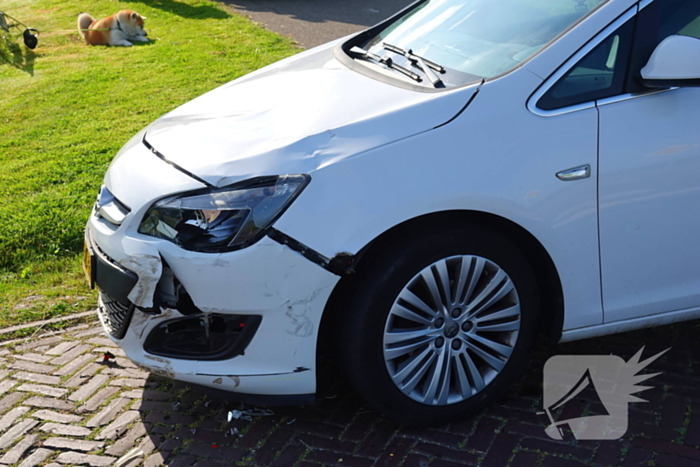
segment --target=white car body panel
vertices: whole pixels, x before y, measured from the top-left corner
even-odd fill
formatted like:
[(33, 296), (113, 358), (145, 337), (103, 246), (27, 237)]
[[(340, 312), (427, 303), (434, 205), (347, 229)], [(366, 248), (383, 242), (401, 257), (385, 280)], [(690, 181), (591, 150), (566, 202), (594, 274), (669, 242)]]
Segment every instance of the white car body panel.
[[(477, 89), (476, 85), (440, 93), (412, 91), (389, 85), (348, 69), (334, 58), (332, 48), (323, 46), (301, 58), (289, 60), (285, 66), (276, 65), (252, 79), (232, 82), (206, 94), (163, 116), (147, 129), (146, 140), (170, 161), (197, 175), (214, 186), (225, 186), (260, 175), (308, 173), (349, 156), (396, 141), (433, 128), (447, 122), (463, 109)], [(355, 90), (351, 92), (337, 92), (342, 89)]]
[(132, 361), (154, 373), (205, 386), (247, 394), (280, 395), (313, 394), (316, 390), (316, 343), (321, 318), (326, 302), (339, 278), (269, 238), (265, 238), (248, 249), (218, 255), (212, 268), (211, 258), (202, 258), (201, 254), (186, 252), (167, 242), (153, 244), (191, 294), (202, 311), (261, 315), (263, 319), (255, 337), (244, 354), (227, 361), (199, 361), (172, 359), (148, 354), (143, 350), (143, 339), (159, 324), (167, 320), (183, 316), (176, 310), (168, 309), (157, 315), (148, 315), (136, 310), (126, 335), (122, 340), (114, 339)]
[[(386, 230), (405, 221), (430, 213), (453, 210), (471, 210), (489, 213), (511, 220), (533, 234), (549, 252), (561, 276), (566, 306), (565, 329), (602, 323), (598, 255), (596, 205), (596, 177), (573, 183), (556, 179), (556, 172), (587, 163), (596, 174), (597, 113), (595, 109), (554, 118), (544, 118), (531, 114), (523, 104), (541, 82), (535, 75), (519, 70), (509, 75), (485, 84), (468, 108), (454, 122), (430, 132), (370, 151), (312, 173), (313, 182), (276, 224), (276, 228), (330, 257), (342, 252), (355, 253)], [(508, 129), (508, 138), (494, 139), (486, 129), (495, 126)], [(340, 194), (333, 197), (321, 195), (332, 191)], [(401, 188), (401, 195), (397, 197), (391, 191)], [(455, 153), (453, 148), (464, 147), (463, 151)], [(413, 170), (420, 163), (423, 171)]]
[(603, 294), (606, 322), (610, 322), (666, 312), (700, 307), (700, 243), (697, 236), (700, 231), (700, 136), (696, 116), (700, 100), (700, 89), (684, 88), (600, 105), (601, 128), (600, 139), (600, 224)]
[[(146, 130), (143, 130), (137, 134), (120, 150), (111, 163), (104, 180), (105, 186), (123, 203), (133, 211), (142, 208), (154, 200), (174, 193), (190, 191), (206, 187), (205, 185), (184, 174), (180, 171), (165, 163), (145, 147), (142, 142)], [(155, 178), (154, 174), (159, 174)]]

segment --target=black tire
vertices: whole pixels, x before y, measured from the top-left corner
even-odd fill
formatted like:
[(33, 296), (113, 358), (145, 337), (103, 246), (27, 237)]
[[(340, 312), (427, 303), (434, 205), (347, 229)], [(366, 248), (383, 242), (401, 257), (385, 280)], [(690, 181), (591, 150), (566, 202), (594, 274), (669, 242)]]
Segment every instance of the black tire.
[[(338, 325), (338, 353), (341, 367), (350, 382), (367, 402), (390, 418), (403, 423), (420, 426), (441, 424), (464, 418), (484, 408), (504, 393), (527, 365), (537, 329), (538, 305), (537, 284), (532, 270), (525, 257), (515, 245), (503, 235), (485, 228), (470, 226), (449, 224), (424, 226), (413, 230), (410, 237), (396, 238), (384, 244), (382, 251), (364, 259), (358, 268), (357, 275), (347, 291)], [(384, 355), (384, 336), (391, 307), (404, 287), (420, 272), (437, 261), (459, 255), (471, 255), (489, 260), (499, 266), (511, 279), (520, 302), (520, 329), (514, 336), (515, 341), (512, 352), (505, 365), (481, 391), (463, 400), (447, 405), (429, 405), (415, 400), (403, 392), (391, 378)]]

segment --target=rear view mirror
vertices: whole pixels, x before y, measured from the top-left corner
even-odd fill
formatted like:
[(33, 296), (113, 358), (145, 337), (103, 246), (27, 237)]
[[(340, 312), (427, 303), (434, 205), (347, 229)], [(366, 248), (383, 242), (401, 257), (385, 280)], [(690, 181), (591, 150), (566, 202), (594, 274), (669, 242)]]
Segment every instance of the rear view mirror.
[(700, 87), (700, 39), (685, 36), (675, 35), (665, 39), (656, 47), (647, 64), (640, 72), (645, 86), (655, 88), (682, 87)]

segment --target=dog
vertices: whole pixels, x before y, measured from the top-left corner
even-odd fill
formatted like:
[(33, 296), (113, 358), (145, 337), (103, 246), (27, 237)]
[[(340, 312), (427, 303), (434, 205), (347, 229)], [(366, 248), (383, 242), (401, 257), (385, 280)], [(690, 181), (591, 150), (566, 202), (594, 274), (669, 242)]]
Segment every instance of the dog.
[(101, 20), (97, 21), (90, 15), (86, 13), (81, 13), (78, 17), (77, 23), (79, 32), (88, 45), (133, 46), (131, 41), (148, 42), (147, 33), (144, 29), (144, 17), (131, 10), (121, 10), (115, 14)]

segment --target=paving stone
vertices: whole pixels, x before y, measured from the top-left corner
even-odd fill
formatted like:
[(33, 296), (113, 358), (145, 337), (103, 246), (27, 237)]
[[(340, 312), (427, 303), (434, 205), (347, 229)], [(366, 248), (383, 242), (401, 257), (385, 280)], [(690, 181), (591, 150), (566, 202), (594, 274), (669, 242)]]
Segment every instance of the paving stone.
[(0, 370), (0, 380), (7, 378), (12, 372), (8, 370)]
[(19, 360), (20, 361), (16, 361), (9, 365), (9, 367), (18, 370), (25, 370), (30, 372), (41, 373), (50, 373), (54, 371), (56, 367), (46, 364), (42, 364)]
[(43, 446), (54, 448), (88, 452), (98, 450), (103, 448), (105, 443), (96, 441), (81, 440), (59, 437), (53, 437), (44, 441)]
[(86, 329), (90, 327), (90, 325), (86, 324), (80, 324), (65, 329), (62, 331), (68, 334), (78, 331)]
[(114, 386), (125, 387), (145, 387), (147, 380), (145, 379), (123, 378), (111, 380), (110, 385)]
[(0, 464), (14, 464), (18, 463), (20, 459), (24, 456), (25, 452), (36, 442), (39, 437), (38, 435), (28, 435), (21, 440), (10, 450), (0, 459)]
[(21, 437), (40, 422), (30, 419), (24, 419), (15, 425), (11, 428), (4, 434), (0, 438), (0, 449), (5, 449), (14, 443), (17, 439)]
[(16, 359), (28, 361), (36, 363), (45, 363), (53, 358), (53, 357), (45, 355), (33, 353), (25, 353), (23, 354), (15, 354), (12, 356)]
[(117, 344), (116, 344), (109, 339), (105, 337), (93, 337), (87, 341), (88, 343), (96, 345), (118, 348)]
[(117, 459), (113, 457), (92, 455), (70, 451), (62, 453), (58, 456), (56, 460), (58, 463), (65, 464), (82, 465), (86, 464), (95, 467), (104, 467), (112, 465)]
[(87, 355), (82, 355), (55, 371), (53, 374), (60, 376), (68, 375), (73, 373), (88, 363), (94, 361), (94, 357), (89, 354), (85, 354)]
[[(144, 400), (140, 399), (135, 401), (131, 408), (133, 410), (145, 411), (149, 411), (154, 410), (160, 412), (155, 416), (161, 417), (163, 416), (162, 412), (168, 411), (172, 411), (172, 403), (168, 401), (156, 401)], [(163, 420), (154, 420), (152, 416), (150, 421), (163, 422)]]
[(126, 434), (126, 435), (117, 441), (104, 452), (109, 455), (121, 456), (131, 449), (132, 449), (137, 439), (147, 434), (146, 433), (146, 428), (143, 423), (136, 423)]
[(126, 411), (104, 429), (96, 438), (99, 439), (114, 439), (124, 432), (127, 426), (141, 416), (138, 411)]
[(18, 467), (34, 467), (38, 465), (44, 461), (48, 457), (54, 452), (48, 449), (40, 448), (29, 455)]
[(88, 427), (96, 427), (104, 425), (112, 421), (117, 414), (130, 402), (130, 399), (120, 397), (112, 401), (108, 406), (104, 408), (88, 421), (86, 425)]
[(8, 379), (1, 382), (0, 383), (0, 395), (4, 394), (6, 392), (17, 384), (17, 382), (13, 380)]
[(74, 404), (67, 401), (51, 398), (37, 396), (33, 396), (23, 402), (23, 404), (36, 407), (49, 408), (61, 410), (70, 410), (74, 408)]
[(99, 407), (108, 399), (120, 390), (115, 387), (109, 386), (104, 388), (99, 391), (86, 402), (79, 407), (77, 411), (81, 413), (90, 412), (95, 410)]
[(13, 406), (21, 399), (26, 395), (22, 393), (13, 392), (0, 399), (0, 413), (4, 412), (8, 409)]
[(12, 409), (0, 419), (0, 432), (4, 432), (21, 416), (27, 413), (31, 409), (28, 407), (20, 406)]
[(139, 444), (138, 446), (137, 446), (139, 450), (143, 452), (144, 456), (146, 456), (153, 452), (156, 448), (156, 446), (154, 442), (154, 439), (150, 437), (145, 437)]
[(37, 383), (46, 384), (56, 385), (60, 383), (60, 377), (56, 376), (51, 376), (42, 374), (30, 373), (22, 371), (14, 373), (14, 378), (20, 379)]
[(72, 401), (81, 401), (86, 399), (94, 393), (101, 386), (106, 383), (109, 379), (109, 377), (105, 375), (95, 375), (90, 381), (86, 383), (67, 398)]
[(90, 363), (78, 372), (65, 382), (63, 384), (64, 387), (73, 388), (79, 387), (85, 383), (89, 377), (93, 375), (103, 368), (102, 366), (96, 363)]
[(53, 397), (61, 397), (67, 393), (69, 390), (61, 388), (56, 388), (51, 386), (35, 384), (28, 384), (24, 383), (15, 390), (27, 392), (37, 393)]
[(93, 432), (89, 429), (84, 427), (54, 423), (46, 423), (39, 428), (42, 431), (54, 434), (66, 436), (78, 436), (82, 437), (90, 435)]
[(136, 389), (128, 391), (122, 393), (122, 397), (137, 398), (141, 398), (145, 400), (159, 401), (163, 401), (172, 399), (175, 395), (171, 393), (155, 390), (151, 390)]
[(61, 423), (75, 423), (81, 421), (82, 417), (74, 415), (55, 412), (47, 410), (38, 410), (31, 415), (32, 417), (37, 418), (44, 420), (56, 422)]
[(121, 395), (124, 397), (127, 397), (133, 399), (140, 399), (142, 398), (145, 391), (142, 389), (134, 389), (132, 390), (123, 392)]
[(14, 350), (17, 352), (25, 352), (30, 349), (41, 346), (45, 345), (49, 345), (53, 344), (62, 340), (62, 338), (57, 336), (48, 337), (43, 339), (32, 341), (27, 342), (19, 345), (14, 346)]
[(69, 351), (60, 356), (53, 359), (50, 363), (57, 365), (62, 365), (68, 363), (82, 354), (90, 350), (92, 346), (86, 344), (82, 344), (75, 347)]
[(44, 353), (55, 356), (60, 356), (64, 354), (73, 348), (80, 344), (80, 341), (65, 341), (58, 344), (49, 350)]
[(89, 336), (96, 334), (100, 334), (104, 332), (103, 328), (101, 327), (94, 327), (89, 329), (76, 333), (75, 332), (73, 336), (76, 338), (81, 338)]
[(160, 453), (154, 453), (154, 454), (145, 459), (144, 464), (143, 462), (143, 467), (156, 467), (160, 466), (165, 465), (165, 460), (162, 454)]

